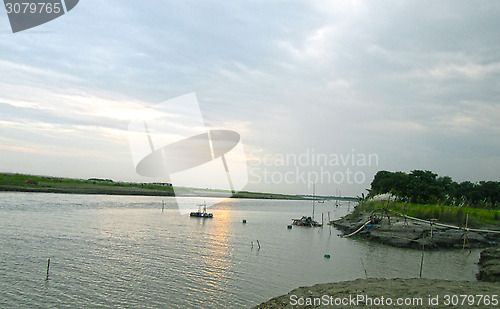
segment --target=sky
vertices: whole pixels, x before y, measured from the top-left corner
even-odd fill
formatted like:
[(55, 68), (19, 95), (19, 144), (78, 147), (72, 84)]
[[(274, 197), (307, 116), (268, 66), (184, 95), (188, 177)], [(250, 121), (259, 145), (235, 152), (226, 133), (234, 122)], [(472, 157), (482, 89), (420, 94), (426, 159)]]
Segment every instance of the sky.
[(187, 94), (195, 94), (207, 128), (222, 128), (239, 133), (249, 177), (244, 190), (310, 195), (314, 182), (316, 194), (357, 196), (367, 192), (374, 175), (379, 170), (401, 171), (430, 170), (458, 181), (500, 180), (500, 3), (496, 1), (364, 1), (331, 0), (261, 1), (108, 1), (82, 0), (75, 8), (60, 18), (28, 30), (12, 33), (5, 8), (0, 9), (0, 171), (79, 178), (101, 177), (122, 181), (161, 181), (169, 178), (149, 178), (138, 174), (131, 153), (129, 125), (140, 111)]

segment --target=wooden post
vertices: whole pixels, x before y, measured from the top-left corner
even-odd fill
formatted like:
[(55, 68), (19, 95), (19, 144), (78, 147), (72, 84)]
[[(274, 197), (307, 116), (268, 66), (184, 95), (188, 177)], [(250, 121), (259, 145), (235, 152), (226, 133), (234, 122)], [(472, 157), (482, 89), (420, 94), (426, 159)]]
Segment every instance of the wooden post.
[(403, 211), (404, 225), (407, 226), (408, 226), (408, 224), (406, 216), (406, 208), (407, 204), (404, 204), (402, 210), (403, 208), (402, 213)]
[(251, 249), (253, 249), (253, 241), (251, 241)]
[(433, 238), (433, 224), (438, 220), (436, 219), (431, 219), (429, 220), (431, 229), (430, 232), (430, 236), (432, 240)]
[(331, 222), (330, 213), (329, 211), (328, 213), (328, 222), (330, 223)]
[(363, 262), (362, 258), (360, 256), (361, 263), (364, 270), (366, 280), (367, 279), (368, 279), (367, 271)]
[(50, 262), (50, 257), (47, 262), (47, 267), (46, 280), (49, 280), (49, 276)]
[(322, 217), (321, 221), (322, 223), (322, 227), (324, 224), (324, 213), (322, 213)]
[(162, 212), (164, 212), (164, 208), (165, 204), (163, 200), (162, 201)]
[[(466, 218), (466, 219), (464, 231), (464, 235), (463, 250), (465, 249), (466, 241), (468, 241), (468, 217), (469, 217), (467, 213)], [(470, 248), (469, 249), (470, 251)]]
[(424, 236), (423, 240), (422, 249), (422, 253), (420, 269), (420, 278), (422, 278), (423, 265), (424, 261), (424, 256), (425, 246), (425, 242), (426, 238)]
[(259, 240), (257, 240), (258, 247), (259, 251), (261, 248)]

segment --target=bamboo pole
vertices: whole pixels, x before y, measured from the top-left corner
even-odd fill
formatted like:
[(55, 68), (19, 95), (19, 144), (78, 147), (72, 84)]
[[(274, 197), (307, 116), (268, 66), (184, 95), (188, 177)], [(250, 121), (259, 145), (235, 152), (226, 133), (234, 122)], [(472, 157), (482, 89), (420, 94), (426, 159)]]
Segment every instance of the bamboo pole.
[(46, 280), (49, 280), (49, 276), (50, 262), (50, 257), (47, 262), (47, 269), (46, 276)]
[(422, 278), (423, 265), (424, 261), (425, 244), (426, 239), (424, 236), (422, 246), (422, 253), (420, 269), (420, 278)]
[(466, 241), (469, 245), (469, 252), (471, 252), (470, 243), (468, 237), (468, 220), (469, 216), (467, 213), (466, 218), (466, 219), (464, 231), (464, 235), (463, 250), (465, 250)]
[(430, 237), (432, 241), (433, 238), (433, 226), (437, 219), (430, 219), (430, 229), (431, 227), (430, 232)]
[[(500, 230), (494, 230), (478, 229), (466, 228), (465, 230), (469, 231), (470, 232), (489, 233), (493, 233), (500, 234)], [(402, 214), (394, 211), (388, 210), (386, 210), (397, 215), (404, 216), (409, 219), (420, 222), (429, 223), (429, 221), (427, 220), (417, 218), (405, 215)], [(462, 230), (465, 228), (463, 227), (455, 226), (446, 224), (438, 223), (434, 223), (435, 226), (437, 226), (449, 228), (453, 229)]]
[(368, 279), (367, 271), (363, 262), (362, 258), (360, 256), (361, 263), (364, 270), (366, 280), (367, 279)]
[(360, 231), (367, 225), (372, 221), (370, 220), (368, 221), (359, 228), (359, 229), (352, 233), (348, 235), (343, 236), (343, 238), (345, 238), (350, 237), (354, 235)]

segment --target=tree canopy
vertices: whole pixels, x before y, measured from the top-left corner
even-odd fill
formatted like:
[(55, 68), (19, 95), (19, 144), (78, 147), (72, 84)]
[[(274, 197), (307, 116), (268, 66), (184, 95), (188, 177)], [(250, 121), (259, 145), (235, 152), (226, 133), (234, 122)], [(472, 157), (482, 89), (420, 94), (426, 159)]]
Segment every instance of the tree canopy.
[(369, 197), (381, 194), (389, 193), (395, 196), (399, 200), (425, 204), (432, 203), (444, 203), (448, 205), (456, 205), (458, 206), (466, 204), (472, 206), (489, 208), (491, 209), (500, 208), (500, 182), (494, 181), (482, 181), (475, 183), (468, 181), (458, 183), (454, 181), (448, 176), (439, 176), (431, 171), (414, 170), (409, 173), (401, 172), (379, 171), (375, 176), (372, 182)]

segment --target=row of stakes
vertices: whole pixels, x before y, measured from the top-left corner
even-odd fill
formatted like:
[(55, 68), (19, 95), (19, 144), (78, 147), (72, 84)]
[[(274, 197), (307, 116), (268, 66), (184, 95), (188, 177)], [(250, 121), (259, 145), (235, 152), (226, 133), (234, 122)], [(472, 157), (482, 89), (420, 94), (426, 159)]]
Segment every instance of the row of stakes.
[[(256, 240), (258, 247), (259, 251), (261, 248), (261, 246), (259, 240)], [(245, 224), (247, 223), (247, 220), (245, 219), (243, 219), (242, 223)], [(251, 247), (253, 250), (254, 245), (253, 241), (251, 241)]]
[[(324, 258), (330, 259), (331, 257), (331, 255), (330, 254), (326, 254), (325, 253)], [(259, 251), (261, 248), (259, 240), (257, 240), (258, 247)], [(245, 219), (243, 219), (242, 223), (245, 224), (247, 223), (247, 220)], [(292, 225), (288, 225), (287, 227), (288, 229), (292, 229)], [(253, 249), (254, 244), (252, 240), (251, 243), (251, 248)]]
[[(50, 264), (50, 257), (47, 261), (46, 279), (47, 281), (49, 280)], [(261, 246), (259, 240), (256, 240), (258, 247), (259, 251), (261, 248)], [(331, 257), (330, 254), (325, 254), (324, 257), (328, 259)], [(246, 224), (247, 222), (247, 220), (245, 219), (243, 219), (242, 223)], [(292, 229), (292, 225), (288, 225), (287, 227), (288, 229)], [(251, 248), (253, 249), (254, 244), (252, 240), (251, 243)]]

